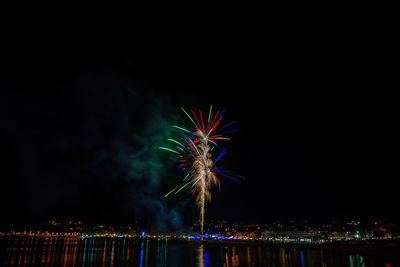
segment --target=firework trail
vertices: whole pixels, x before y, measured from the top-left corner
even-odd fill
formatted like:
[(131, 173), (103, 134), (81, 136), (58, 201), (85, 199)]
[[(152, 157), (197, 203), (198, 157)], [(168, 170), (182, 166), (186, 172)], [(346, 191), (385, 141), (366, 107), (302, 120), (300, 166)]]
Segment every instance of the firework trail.
[[(191, 115), (182, 108), (182, 110), (194, 125), (194, 127), (191, 131), (176, 125), (172, 126), (181, 131), (183, 140), (180, 142), (174, 139), (168, 139), (174, 147), (159, 147), (159, 149), (165, 150), (174, 153), (178, 157), (180, 170), (186, 174), (181, 184), (173, 189), (164, 196), (167, 197), (172, 193), (177, 194), (189, 185), (193, 195), (197, 194), (195, 200), (195, 204), (200, 208), (200, 232), (203, 239), (204, 225), (205, 202), (211, 200), (211, 195), (210, 191), (213, 185), (220, 187), (219, 177), (221, 176), (238, 182), (245, 177), (240, 176), (216, 166), (217, 162), (227, 153), (227, 149), (221, 147), (220, 142), (231, 139), (223, 136), (228, 133), (237, 132), (237, 130), (229, 130), (228, 127), (237, 122), (235, 121), (231, 122), (221, 127), (220, 127), (224, 111), (226, 110), (218, 111), (213, 115), (211, 104), (208, 115), (208, 119), (206, 122), (201, 110), (195, 111), (191, 110)], [(215, 149), (219, 151), (213, 162), (211, 153)]]

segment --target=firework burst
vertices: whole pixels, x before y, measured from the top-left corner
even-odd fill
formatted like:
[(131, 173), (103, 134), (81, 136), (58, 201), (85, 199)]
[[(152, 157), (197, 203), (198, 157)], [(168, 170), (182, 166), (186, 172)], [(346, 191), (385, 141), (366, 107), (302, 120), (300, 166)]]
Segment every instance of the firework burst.
[[(205, 203), (211, 201), (211, 195), (210, 191), (213, 186), (220, 188), (220, 182), (219, 177), (224, 177), (239, 182), (243, 177), (226, 170), (216, 165), (227, 152), (227, 149), (222, 147), (220, 143), (230, 139), (224, 136), (229, 133), (236, 132), (238, 130), (229, 130), (229, 127), (237, 121), (233, 121), (221, 127), (222, 116), (226, 110), (218, 111), (214, 115), (211, 104), (206, 122), (201, 110), (196, 111), (190, 110), (191, 116), (183, 107), (182, 110), (190, 120), (194, 126), (191, 130), (175, 125), (173, 127), (181, 131), (182, 135), (181, 141), (173, 139), (168, 139), (173, 146), (171, 147), (158, 147), (160, 149), (175, 153), (179, 161), (179, 167), (183, 173), (187, 173), (181, 184), (174, 188), (164, 196), (167, 197), (173, 193), (177, 194), (185, 188), (189, 187), (193, 195), (196, 195), (195, 202), (200, 210), (200, 228), (201, 234), (203, 237), (204, 223)], [(217, 151), (215, 159), (213, 161), (212, 152)]]

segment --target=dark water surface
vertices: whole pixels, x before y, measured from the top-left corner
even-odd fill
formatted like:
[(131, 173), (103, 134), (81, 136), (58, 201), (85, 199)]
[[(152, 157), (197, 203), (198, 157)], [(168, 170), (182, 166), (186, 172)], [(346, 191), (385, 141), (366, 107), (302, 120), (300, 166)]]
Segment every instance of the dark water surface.
[(266, 266), (287, 267), (296, 266), (300, 267), (329, 266), (351, 267), (362, 266), (399, 266), (399, 258), (392, 256), (379, 256), (373, 255), (341, 252), (330, 250), (303, 248), (290, 248), (261, 246), (253, 244), (249, 245), (241, 245), (225, 243), (215, 244), (185, 243), (173, 241), (134, 240), (130, 239), (89, 239), (20, 237), (2, 238), (0, 248), (0, 259), (4, 266), (144, 266), (205, 266), (209, 267), (216, 266), (226, 267), (231, 266)]

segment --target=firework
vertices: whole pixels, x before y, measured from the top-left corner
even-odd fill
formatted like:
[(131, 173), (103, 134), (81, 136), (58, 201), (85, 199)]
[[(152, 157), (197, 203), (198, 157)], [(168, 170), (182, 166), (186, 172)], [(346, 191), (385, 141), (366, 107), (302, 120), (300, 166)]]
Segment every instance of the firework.
[[(201, 110), (197, 112), (190, 110), (190, 113), (181, 107), (182, 110), (190, 120), (194, 126), (191, 130), (175, 125), (172, 126), (177, 129), (182, 133), (182, 137), (180, 141), (168, 138), (172, 146), (168, 147), (160, 147), (158, 148), (175, 154), (178, 158), (180, 170), (186, 174), (181, 184), (174, 188), (165, 195), (166, 198), (173, 193), (177, 194), (185, 188), (190, 188), (192, 195), (196, 195), (195, 204), (199, 207), (200, 213), (200, 228), (201, 234), (203, 237), (204, 223), (205, 203), (211, 201), (211, 195), (210, 191), (213, 186), (218, 186), (220, 189), (220, 182), (219, 177), (224, 177), (239, 182), (243, 177), (226, 170), (216, 165), (227, 152), (227, 149), (223, 147), (220, 142), (231, 140), (224, 135), (233, 132), (237, 132), (237, 130), (229, 130), (229, 127), (237, 122), (235, 120), (220, 127), (225, 110), (218, 111), (214, 114), (213, 113), (211, 104), (206, 121)], [(213, 161), (212, 152), (217, 151), (215, 159)]]

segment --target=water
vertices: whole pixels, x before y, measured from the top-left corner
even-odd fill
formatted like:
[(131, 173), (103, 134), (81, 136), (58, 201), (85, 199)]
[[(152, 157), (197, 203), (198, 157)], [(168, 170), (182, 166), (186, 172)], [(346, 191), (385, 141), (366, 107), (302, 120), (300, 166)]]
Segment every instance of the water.
[(298, 248), (272, 247), (256, 245), (239, 245), (231, 243), (205, 243), (172, 241), (139, 240), (117, 238), (115, 239), (88, 239), (58, 238), (20, 238), (2, 238), (0, 248), (0, 259), (4, 266), (138, 266), (142, 267), (155, 266), (188, 266), (209, 267), (218, 266), (222, 267), (239, 266), (257, 267), (262, 266), (289, 267), (294, 266), (302, 267), (327, 266), (337, 266), (364, 267), (377, 266), (390, 267), (399, 266), (399, 259), (395, 255), (389, 256), (376, 256), (327, 250), (306, 248)]

